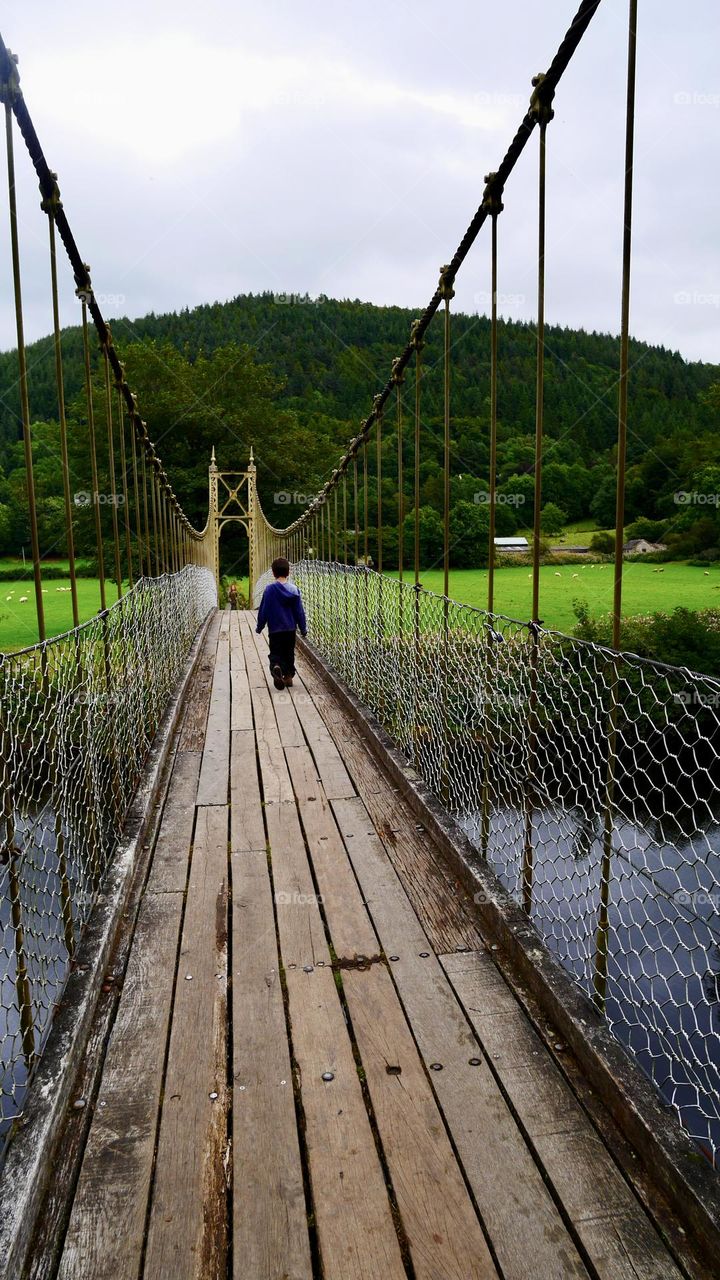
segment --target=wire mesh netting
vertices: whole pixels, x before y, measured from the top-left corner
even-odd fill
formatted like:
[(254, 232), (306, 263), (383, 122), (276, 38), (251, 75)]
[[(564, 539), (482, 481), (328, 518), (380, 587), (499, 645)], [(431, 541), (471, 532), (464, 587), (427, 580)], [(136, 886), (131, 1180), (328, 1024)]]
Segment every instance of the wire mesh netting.
[(216, 602), (213, 574), (207, 569), (189, 565), (177, 574), (142, 580), (112, 608), (76, 630), (16, 654), (0, 654), (0, 748), (3, 788), (0, 858), (0, 1157), (23, 1104), (28, 1082), (42, 1049), (79, 939), (105, 880), (151, 743), (169, 699), (178, 682), (198, 627)]
[(304, 560), (292, 570), (303, 595), (313, 645), (380, 720), (411, 763), (468, 834), (497, 876), (508, 900), (523, 906), (544, 942), (603, 1013), (614, 1035), (631, 1051), (692, 1137), (715, 1163), (720, 1147), (720, 682), (482, 612), (364, 568)]

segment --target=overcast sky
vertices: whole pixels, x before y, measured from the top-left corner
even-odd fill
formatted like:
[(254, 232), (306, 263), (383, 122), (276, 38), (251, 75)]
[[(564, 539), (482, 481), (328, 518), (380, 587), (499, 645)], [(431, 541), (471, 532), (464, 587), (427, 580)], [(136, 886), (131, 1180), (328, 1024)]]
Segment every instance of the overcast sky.
[[(352, 0), (343, 6), (322, 0), (126, 0), (116, 10), (84, 0), (16, 0), (3, 6), (3, 38), (20, 57), (21, 84), (49, 163), (57, 171), (64, 204), (106, 315), (140, 316), (268, 289), (424, 307), (478, 203), (485, 173), (496, 167), (527, 106), (532, 75), (547, 67), (576, 7), (575, 0), (447, 0)], [(640, 0), (632, 333), (690, 357), (720, 363), (720, 59), (719, 0)], [(548, 137), (547, 315), (549, 322), (618, 332), (619, 308), (627, 0), (604, 0), (559, 89)], [(501, 225), (500, 310), (511, 318), (532, 319), (535, 310), (537, 145), (531, 144), (507, 187)], [(18, 152), (27, 336), (48, 333), (46, 227), (28, 165)], [(488, 310), (488, 236), (482, 233), (457, 282), (457, 306), (471, 312)], [(14, 345), (6, 211), (0, 222), (0, 346)], [(78, 320), (78, 310), (66, 272), (63, 321)]]

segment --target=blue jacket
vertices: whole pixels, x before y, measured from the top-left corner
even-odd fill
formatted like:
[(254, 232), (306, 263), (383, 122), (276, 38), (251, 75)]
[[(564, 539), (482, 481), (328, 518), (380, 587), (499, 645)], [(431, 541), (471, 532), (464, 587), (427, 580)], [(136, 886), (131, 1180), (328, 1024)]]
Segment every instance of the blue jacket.
[(299, 589), (293, 582), (274, 580), (265, 586), (257, 618), (256, 630), (259, 634), (267, 623), (269, 634), (281, 631), (294, 631), (297, 627), (303, 637), (307, 634), (307, 624)]

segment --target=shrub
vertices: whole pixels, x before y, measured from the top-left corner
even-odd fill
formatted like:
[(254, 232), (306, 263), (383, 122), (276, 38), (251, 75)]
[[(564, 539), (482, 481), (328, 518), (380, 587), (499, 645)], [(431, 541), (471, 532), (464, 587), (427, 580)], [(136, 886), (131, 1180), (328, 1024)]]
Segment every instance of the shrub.
[[(678, 606), (672, 614), (662, 613), (625, 618), (622, 622), (621, 649), (646, 658), (715, 676), (720, 675), (720, 611), (713, 609), (694, 611)], [(612, 642), (612, 616), (607, 614), (597, 618), (591, 617), (586, 602), (574, 601), (573, 608), (578, 621), (574, 631), (576, 637), (609, 647)]]
[(595, 532), (592, 536), (590, 542), (590, 549), (603, 555), (613, 555), (615, 551), (615, 535), (609, 532), (600, 530)]

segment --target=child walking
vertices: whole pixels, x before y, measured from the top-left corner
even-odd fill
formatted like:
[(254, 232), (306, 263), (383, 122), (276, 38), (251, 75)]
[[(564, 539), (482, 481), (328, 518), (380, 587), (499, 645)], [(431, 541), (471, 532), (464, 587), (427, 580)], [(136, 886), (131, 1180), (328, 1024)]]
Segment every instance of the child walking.
[(269, 638), (269, 655), (270, 669), (275, 687), (279, 689), (292, 686), (295, 671), (294, 658), (297, 629), (304, 638), (307, 633), (306, 617), (299, 589), (294, 583), (289, 581), (290, 565), (286, 558), (280, 557), (273, 561), (271, 568), (274, 576), (274, 581), (266, 585), (258, 612), (256, 630), (259, 635), (267, 623)]

